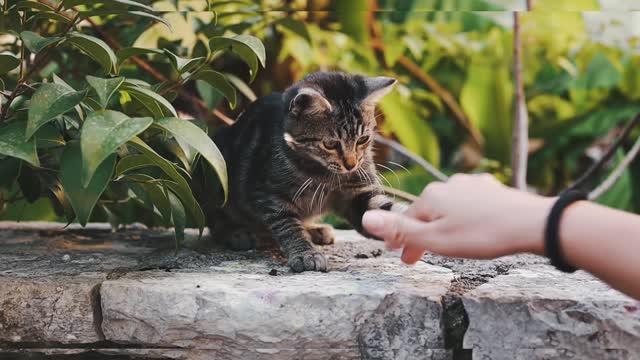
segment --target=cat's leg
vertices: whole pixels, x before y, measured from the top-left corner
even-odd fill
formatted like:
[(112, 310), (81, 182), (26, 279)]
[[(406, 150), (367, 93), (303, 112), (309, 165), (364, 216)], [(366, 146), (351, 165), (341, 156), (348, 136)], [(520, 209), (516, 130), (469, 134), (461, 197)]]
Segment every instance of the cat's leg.
[(383, 210), (397, 212), (403, 212), (407, 208), (406, 204), (395, 202), (383, 193), (379, 191), (374, 190), (372, 191), (365, 191), (357, 194), (347, 201), (336, 206), (337, 212), (349, 222), (356, 231), (366, 237), (377, 239), (379, 239), (365, 231), (362, 225), (362, 218), (365, 212), (371, 210)]
[(317, 251), (311, 243), (311, 235), (300, 220), (290, 214), (275, 214), (265, 216), (264, 222), (267, 226), (273, 238), (279, 245), (282, 251), (288, 260), (288, 264), (293, 272), (314, 271), (327, 271), (327, 261), (324, 255)]
[(335, 237), (333, 229), (330, 225), (322, 224), (308, 224), (304, 226), (311, 236), (311, 240), (314, 244), (319, 245), (332, 245), (335, 241)]

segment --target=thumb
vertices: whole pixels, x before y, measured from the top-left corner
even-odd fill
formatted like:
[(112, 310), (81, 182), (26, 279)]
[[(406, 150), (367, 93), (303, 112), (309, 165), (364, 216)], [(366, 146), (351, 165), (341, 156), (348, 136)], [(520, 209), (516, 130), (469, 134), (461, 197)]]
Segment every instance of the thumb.
[(388, 247), (392, 249), (401, 248), (408, 244), (420, 245), (424, 242), (431, 227), (429, 223), (423, 222), (404, 215), (387, 211), (373, 210), (365, 213), (362, 220), (362, 224), (366, 231), (376, 236), (384, 239)]

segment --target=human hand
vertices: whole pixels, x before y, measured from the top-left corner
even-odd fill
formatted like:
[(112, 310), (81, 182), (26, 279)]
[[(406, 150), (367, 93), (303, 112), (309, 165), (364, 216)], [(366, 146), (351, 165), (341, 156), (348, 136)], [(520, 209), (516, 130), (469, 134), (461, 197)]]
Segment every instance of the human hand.
[(503, 185), (490, 175), (455, 175), (446, 183), (435, 182), (428, 185), (418, 199), (402, 214), (376, 210), (365, 213), (362, 226), (370, 233), (384, 239), (389, 249), (403, 249), (402, 260), (411, 265), (424, 256), (425, 251), (447, 256), (471, 258), (493, 258), (519, 252), (543, 253), (544, 231), (547, 216), (553, 204), (553, 199), (539, 196), (516, 190)]

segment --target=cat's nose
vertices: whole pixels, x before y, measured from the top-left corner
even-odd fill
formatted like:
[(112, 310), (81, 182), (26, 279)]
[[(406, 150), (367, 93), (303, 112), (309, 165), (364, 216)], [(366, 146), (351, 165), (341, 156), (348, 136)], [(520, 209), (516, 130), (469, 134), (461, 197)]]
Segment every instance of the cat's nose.
[(357, 156), (346, 156), (344, 160), (344, 166), (346, 170), (350, 171), (354, 169), (357, 165), (358, 161), (356, 157)]

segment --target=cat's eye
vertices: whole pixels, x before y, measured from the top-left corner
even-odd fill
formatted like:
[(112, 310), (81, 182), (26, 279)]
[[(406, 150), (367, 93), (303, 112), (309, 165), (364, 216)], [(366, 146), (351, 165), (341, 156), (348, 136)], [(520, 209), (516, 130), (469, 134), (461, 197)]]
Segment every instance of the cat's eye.
[(358, 145), (362, 145), (369, 142), (370, 138), (370, 136), (365, 136), (367, 135), (360, 137), (357, 141), (357, 143)]
[(323, 145), (326, 149), (333, 150), (338, 149), (340, 146), (340, 142), (335, 140), (325, 140), (323, 141)]

